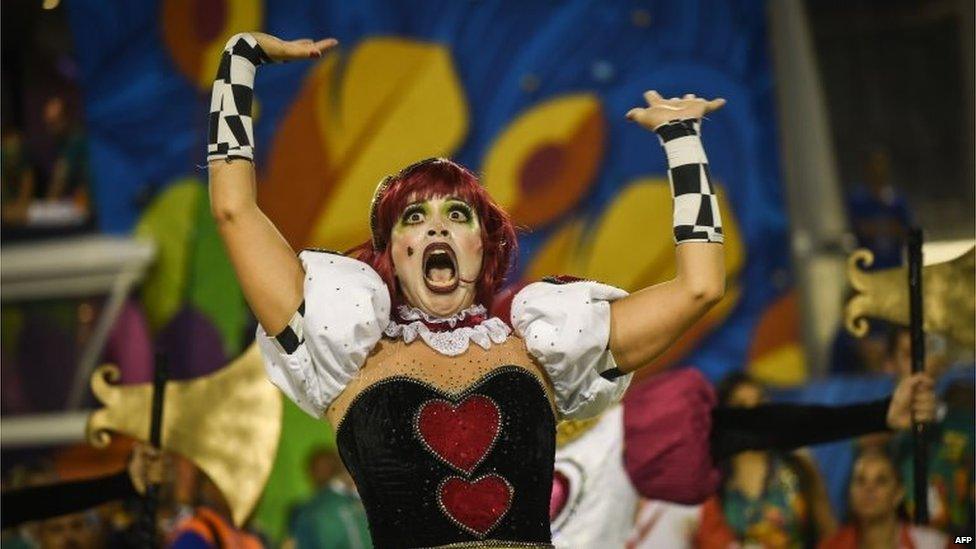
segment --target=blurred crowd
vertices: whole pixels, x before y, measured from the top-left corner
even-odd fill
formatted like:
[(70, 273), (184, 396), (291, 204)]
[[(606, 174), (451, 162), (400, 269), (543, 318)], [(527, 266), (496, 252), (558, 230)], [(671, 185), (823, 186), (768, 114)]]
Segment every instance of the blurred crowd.
[[(949, 384), (939, 408), (938, 421), (930, 428), (928, 440), (928, 485), (929, 527), (911, 525), (909, 518), (914, 512), (912, 473), (913, 453), (910, 433), (883, 433), (851, 441), (856, 458), (850, 466), (846, 511), (832, 508), (817, 462), (805, 452), (744, 452), (731, 458), (721, 492), (701, 508), (701, 524), (693, 545), (699, 547), (728, 547), (734, 542), (770, 547), (805, 547), (844, 548), (867, 547), (947, 547), (955, 537), (973, 531), (974, 504), (973, 451), (973, 386), (969, 380)], [(735, 374), (719, 388), (721, 402), (729, 406), (753, 407), (767, 399), (763, 386), (744, 374)], [(910, 335), (904, 328), (892, 330), (885, 358), (886, 370), (898, 378), (911, 374)], [(944, 374), (944, 362), (929, 360), (926, 371), (936, 379)], [(839, 467), (847, 464), (830, 463), (823, 466)]]
[[(254, 548), (275, 546), (251, 521), (242, 527), (235, 526), (229, 504), (215, 483), (189, 461), (175, 454), (161, 453), (141, 444), (132, 447), (125, 469), (116, 473), (83, 480), (63, 480), (51, 462), (37, 461), (29, 467), (14, 467), (4, 478), (4, 529), (0, 542), (5, 547), (35, 547), (43, 549), (130, 548), (154, 545), (177, 549), (206, 548)], [(366, 548), (371, 546), (365, 514), (351, 479), (333, 448), (319, 447), (309, 455), (306, 472), (314, 491), (310, 498), (295, 505), (289, 514), (287, 537), (278, 545), (282, 547)], [(156, 524), (146, 524), (146, 487), (151, 484), (158, 487)], [(42, 517), (53, 513), (50, 501), (72, 500), (60, 507), (72, 511), (58, 516)], [(112, 498), (117, 495), (117, 499), (84, 509), (85, 501)], [(100, 498), (90, 494), (99, 490), (110, 494)]]
[[(686, 547), (693, 548), (767, 547), (776, 548), (815, 547), (842, 549), (860, 547), (948, 547), (955, 538), (974, 532), (974, 453), (973, 384), (966, 377), (944, 389), (937, 422), (929, 428), (929, 526), (915, 526), (909, 520), (914, 512), (911, 437), (908, 433), (872, 435), (848, 442), (855, 449), (853, 464), (818, 464), (805, 449), (797, 452), (753, 451), (737, 454), (724, 464), (726, 473), (719, 493), (699, 506), (684, 506), (646, 500), (639, 512), (629, 547)], [(345, 548), (371, 547), (365, 514), (353, 482), (334, 449), (320, 446), (307, 457), (306, 472), (313, 494), (290, 509), (286, 538), (275, 545), (251, 523), (240, 529), (233, 524), (229, 507), (214, 483), (188, 461), (172, 454), (160, 458), (161, 504), (155, 535), (168, 548), (226, 547)], [(132, 497), (88, 510), (6, 529), (3, 539), (4, 547), (70, 548), (140, 546), (139, 498)], [(724, 406), (753, 407), (768, 400), (767, 388), (750, 376), (737, 372), (716, 388)], [(885, 356), (886, 370), (896, 377), (910, 375), (909, 333), (902, 328), (891, 332)], [(846, 509), (832, 507), (819, 468), (849, 466)], [(45, 465), (29, 469), (14, 468), (4, 478), (4, 493), (26, 485), (58, 482), (53, 468)], [(132, 461), (147, 461), (137, 445), (127, 473), (134, 486), (145, 485), (146, 470), (133, 468)], [(930, 359), (925, 367), (936, 380), (945, 374), (945, 362)]]
[(42, 10), (39, 3), (17, 2), (5, 5), (7, 22), (17, 20), (18, 24), (4, 24), (0, 89), (0, 176), (2, 234), (5, 241), (42, 236), (70, 234), (93, 227), (88, 142), (82, 120), (82, 96), (71, 36), (63, 10)]
[(85, 136), (72, 109), (63, 97), (53, 96), (43, 104), (43, 130), (30, 135), (14, 125), (4, 126), (0, 133), (0, 161), (2, 165), (2, 223), (5, 230), (20, 233), (27, 229), (37, 231), (56, 230), (59, 234), (66, 230), (83, 227), (90, 221), (90, 193), (87, 145)]

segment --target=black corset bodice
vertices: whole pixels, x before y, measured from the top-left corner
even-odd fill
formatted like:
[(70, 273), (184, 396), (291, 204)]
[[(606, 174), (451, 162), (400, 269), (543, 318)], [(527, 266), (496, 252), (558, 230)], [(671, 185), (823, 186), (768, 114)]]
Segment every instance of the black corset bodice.
[(452, 396), (424, 382), (401, 376), (378, 381), (354, 398), (336, 434), (339, 453), (355, 481), (367, 513), (373, 543), (377, 548), (424, 547), (485, 540), (550, 543), (549, 508), (555, 447), (555, 420), (547, 395), (538, 378), (520, 367), (506, 366), (491, 372), (459, 395)]

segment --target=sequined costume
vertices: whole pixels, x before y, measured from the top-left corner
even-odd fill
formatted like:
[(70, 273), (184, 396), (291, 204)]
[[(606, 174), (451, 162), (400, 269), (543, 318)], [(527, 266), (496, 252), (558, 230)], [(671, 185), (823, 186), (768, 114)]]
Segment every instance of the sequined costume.
[(338, 449), (359, 490), (368, 515), (373, 542), (377, 547), (480, 546), (550, 546), (549, 509), (557, 419), (593, 416), (619, 400), (629, 383), (630, 375), (608, 380), (600, 374), (616, 368), (607, 346), (609, 334), (609, 302), (626, 294), (621, 290), (593, 282), (555, 284), (542, 282), (526, 286), (512, 301), (511, 328), (477, 304), (448, 319), (434, 318), (406, 305), (392, 309), (386, 285), (367, 264), (336, 254), (306, 251), (300, 255), (306, 271), (304, 307), (283, 334), (270, 338), (259, 328), (258, 339), (272, 381), (307, 412), (316, 417), (327, 417), (336, 428)]

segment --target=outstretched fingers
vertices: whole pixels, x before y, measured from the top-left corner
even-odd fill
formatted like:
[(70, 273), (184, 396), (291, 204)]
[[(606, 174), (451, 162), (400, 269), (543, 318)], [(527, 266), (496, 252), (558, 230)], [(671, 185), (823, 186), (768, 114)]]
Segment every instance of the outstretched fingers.
[(331, 38), (326, 38), (313, 43), (312, 46), (319, 56), (324, 53), (328, 50), (338, 45), (338, 40)]
[(706, 102), (705, 107), (705, 112), (708, 113), (713, 112), (721, 108), (726, 104), (726, 100), (723, 98), (717, 98)]
[(290, 57), (299, 58), (305, 57), (314, 58), (320, 57), (331, 48), (338, 44), (337, 40), (330, 38), (317, 41), (313, 41), (310, 39), (303, 39), (292, 41), (287, 44), (288, 53)]
[(643, 95), (645, 100), (649, 106), (653, 107), (665, 101), (661, 95), (655, 90), (648, 90)]

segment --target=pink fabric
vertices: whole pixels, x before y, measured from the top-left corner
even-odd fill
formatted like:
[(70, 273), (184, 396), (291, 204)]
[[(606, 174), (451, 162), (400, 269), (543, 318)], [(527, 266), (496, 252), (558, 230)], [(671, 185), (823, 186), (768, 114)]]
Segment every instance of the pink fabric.
[(714, 494), (720, 484), (720, 474), (710, 456), (711, 413), (717, 401), (712, 387), (696, 369), (687, 368), (657, 375), (630, 389), (624, 401), (624, 465), (633, 485), (643, 497), (683, 504), (699, 504)]
[(121, 372), (121, 383), (125, 384), (144, 383), (152, 380), (153, 372), (153, 355), (151, 338), (148, 324), (139, 306), (135, 301), (130, 299), (124, 305), (112, 329), (106, 342), (101, 363), (109, 363), (117, 365)]
[(565, 475), (557, 470), (554, 474), (553, 483), (550, 500), (550, 510), (549, 514), (551, 523), (558, 516), (565, 506), (568, 500), (570, 488), (569, 485), (570, 481)]

